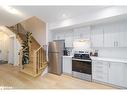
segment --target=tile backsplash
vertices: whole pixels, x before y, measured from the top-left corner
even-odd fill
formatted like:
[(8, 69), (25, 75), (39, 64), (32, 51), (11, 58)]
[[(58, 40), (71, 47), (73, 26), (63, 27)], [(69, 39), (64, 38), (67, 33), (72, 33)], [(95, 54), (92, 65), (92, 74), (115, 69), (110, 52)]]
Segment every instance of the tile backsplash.
[(113, 58), (127, 58), (127, 48), (93, 48), (97, 50), (98, 50), (98, 56), (101, 57), (105, 57), (110, 58), (108, 57)]

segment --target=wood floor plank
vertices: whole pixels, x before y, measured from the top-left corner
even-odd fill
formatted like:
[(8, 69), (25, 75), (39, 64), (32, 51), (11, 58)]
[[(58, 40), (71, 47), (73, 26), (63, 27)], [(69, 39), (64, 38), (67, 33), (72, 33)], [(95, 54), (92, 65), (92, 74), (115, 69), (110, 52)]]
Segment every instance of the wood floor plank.
[(0, 87), (5, 87), (7, 89), (36, 89), (113, 89), (113, 87), (108, 86), (92, 82), (90, 82), (86, 81), (71, 77), (71, 76), (64, 75), (58, 76), (53, 74), (49, 74), (49, 73), (43, 77), (39, 76), (39, 77), (34, 78), (19, 71), (18, 68), (8, 64), (4, 64), (0, 65)]

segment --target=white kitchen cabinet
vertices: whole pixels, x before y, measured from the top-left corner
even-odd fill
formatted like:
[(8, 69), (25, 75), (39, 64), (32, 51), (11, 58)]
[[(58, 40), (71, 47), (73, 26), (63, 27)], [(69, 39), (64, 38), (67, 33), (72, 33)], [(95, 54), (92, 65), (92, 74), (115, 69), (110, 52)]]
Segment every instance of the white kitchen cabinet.
[(72, 36), (65, 36), (65, 47), (73, 47), (73, 40)]
[(67, 31), (67, 34), (66, 32), (64, 36), (65, 38), (65, 47), (73, 47), (73, 32), (71, 31)]
[(103, 35), (104, 37), (103, 32), (103, 27), (95, 26), (93, 27), (91, 27), (91, 35), (92, 47), (103, 47), (104, 41), (104, 40), (103, 37), (104, 39)]
[(95, 81), (96, 80), (104, 82), (108, 82), (108, 62), (102, 61), (93, 61), (92, 64), (92, 77)]
[(123, 67), (124, 66), (123, 63), (114, 62), (110, 62), (109, 65), (109, 77), (108, 81), (109, 79), (108, 83), (120, 86), (122, 86), (123, 80), (123, 76), (124, 72)]
[(124, 23), (111, 23), (113, 24), (105, 25), (104, 30), (104, 47), (127, 47), (127, 44), (124, 42), (127, 41), (127, 31), (126, 33), (127, 29), (126, 27), (127, 25)]
[(65, 39), (64, 34), (66, 33), (59, 31), (61, 32), (54, 33), (53, 36), (53, 40), (64, 40)]
[(118, 43), (118, 47), (127, 47), (127, 42), (126, 44), (127, 38), (127, 22), (125, 23), (123, 23), (119, 25), (119, 36)]
[(123, 76), (123, 81), (122, 86), (127, 88), (127, 63), (123, 63), (124, 66), (123, 67), (124, 72), (122, 73), (124, 73)]
[(79, 39), (91, 39), (90, 36), (91, 38), (90, 33), (90, 27), (82, 27), (84, 28), (80, 28), (74, 29), (74, 40)]
[(127, 70), (127, 63), (116, 62), (108, 61), (96, 60), (92, 60), (92, 76), (93, 80), (94, 80), (107, 83), (118, 86), (123, 87), (127, 87), (127, 72), (126, 74)]
[(63, 56), (63, 73), (67, 74), (72, 75), (72, 57), (70, 56)]

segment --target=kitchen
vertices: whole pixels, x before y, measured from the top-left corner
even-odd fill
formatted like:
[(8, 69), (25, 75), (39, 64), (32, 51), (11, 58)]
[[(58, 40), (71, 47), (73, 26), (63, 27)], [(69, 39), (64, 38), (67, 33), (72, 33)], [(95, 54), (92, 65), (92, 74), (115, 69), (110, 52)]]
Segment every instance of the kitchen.
[(87, 25), (83, 25), (76, 27), (76, 26), (65, 28), (60, 29), (56, 29), (52, 31), (52, 41), (55, 40), (64, 40), (65, 42), (65, 48), (64, 53), (61, 60), (62, 60), (61, 75), (63, 72), (63, 74), (78, 78), (84, 80), (103, 84), (115, 87), (116, 88), (127, 88), (127, 42), (126, 44), (127, 36), (127, 21), (126, 19), (122, 19), (112, 20), (112, 22), (109, 18), (109, 20), (95, 23), (93, 24), (91, 23)]

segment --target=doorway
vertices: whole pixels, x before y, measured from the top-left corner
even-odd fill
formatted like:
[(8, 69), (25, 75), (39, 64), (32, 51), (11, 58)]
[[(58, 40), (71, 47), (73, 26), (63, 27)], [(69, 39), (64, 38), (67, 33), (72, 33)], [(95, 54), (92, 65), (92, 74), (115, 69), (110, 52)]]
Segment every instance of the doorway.
[(9, 45), (8, 58), (8, 63), (10, 64), (14, 64), (14, 37), (12, 36), (13, 37), (9, 37)]

